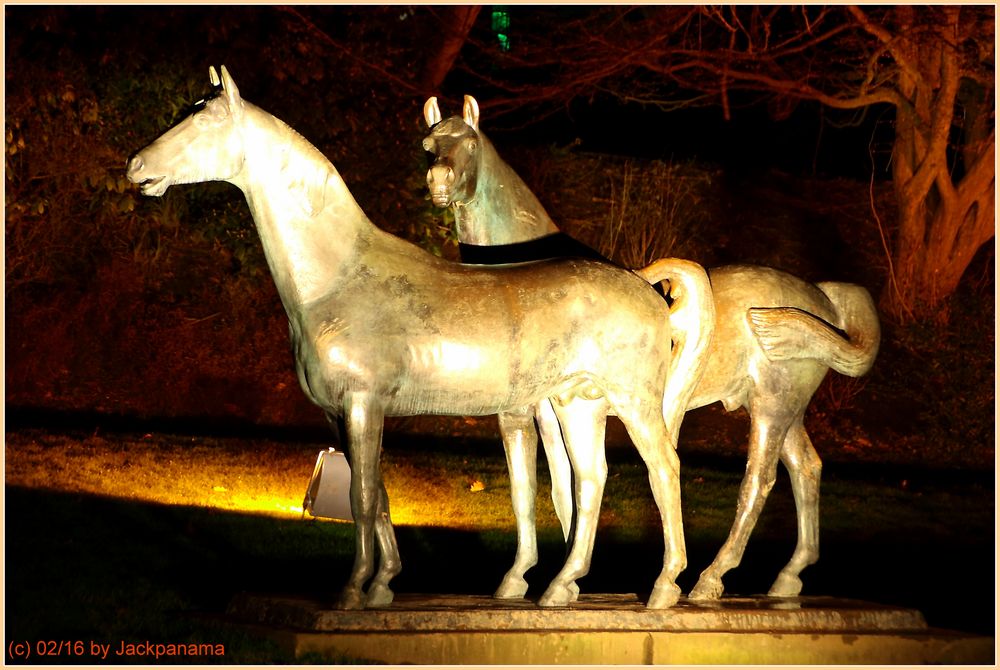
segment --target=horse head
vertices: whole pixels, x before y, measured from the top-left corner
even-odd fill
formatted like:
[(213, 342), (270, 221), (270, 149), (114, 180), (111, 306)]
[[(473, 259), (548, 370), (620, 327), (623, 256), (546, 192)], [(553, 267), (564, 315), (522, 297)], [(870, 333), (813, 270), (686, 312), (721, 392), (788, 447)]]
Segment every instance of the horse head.
[(222, 65), (220, 78), (214, 67), (210, 68), (210, 80), (214, 90), (212, 95), (194, 104), (195, 111), (149, 145), (135, 154), (127, 163), (127, 177), (134, 183), (140, 184), (142, 194), (161, 197), (171, 185), (197, 183), (216, 180), (231, 181), (241, 172), (244, 163), (239, 131), (245, 105), (237, 87), (226, 68)]
[(436, 97), (429, 98), (424, 106), (424, 118), (431, 132), (423, 141), (424, 150), (433, 156), (433, 162), (427, 174), (427, 180), (432, 202), (439, 207), (447, 207), (453, 204), (464, 204), (475, 198), (482, 145), (482, 139), (478, 131), (479, 113), (478, 104), (472, 96), (466, 95), (463, 107), (463, 117), (457, 116), (442, 120)]

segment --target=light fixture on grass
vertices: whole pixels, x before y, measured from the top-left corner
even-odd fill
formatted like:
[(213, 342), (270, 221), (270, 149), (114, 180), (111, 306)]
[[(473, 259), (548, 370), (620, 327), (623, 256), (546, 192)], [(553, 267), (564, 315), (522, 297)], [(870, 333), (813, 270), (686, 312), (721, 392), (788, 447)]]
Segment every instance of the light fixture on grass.
[(320, 452), (303, 503), (303, 510), (314, 517), (328, 518), (353, 521), (350, 502), (350, 494), (351, 472), (345, 454), (332, 448)]

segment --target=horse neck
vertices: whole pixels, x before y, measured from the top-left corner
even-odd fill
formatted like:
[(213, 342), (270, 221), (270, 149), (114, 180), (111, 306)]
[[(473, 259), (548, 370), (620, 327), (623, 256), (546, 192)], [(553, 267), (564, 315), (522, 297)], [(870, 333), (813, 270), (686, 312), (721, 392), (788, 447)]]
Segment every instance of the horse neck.
[(480, 133), (480, 151), (475, 195), (469, 202), (456, 205), (454, 209), (458, 239), (464, 244), (487, 245), (509, 244), (531, 240), (559, 231), (541, 204), (523, 181), (499, 155), (489, 140)]
[(353, 197), (332, 163), (294, 130), (266, 112), (247, 104), (243, 138), (246, 155), (243, 171), (234, 181), (244, 192), (262, 243), (269, 267), (286, 311), (290, 316), (301, 307), (335, 291), (361, 236), (374, 228)]

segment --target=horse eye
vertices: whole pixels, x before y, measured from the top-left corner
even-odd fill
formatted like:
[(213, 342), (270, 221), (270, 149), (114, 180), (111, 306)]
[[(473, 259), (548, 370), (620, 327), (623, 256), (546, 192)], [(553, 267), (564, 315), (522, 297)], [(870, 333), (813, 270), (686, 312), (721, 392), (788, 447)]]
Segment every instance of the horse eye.
[(428, 137), (423, 140), (422, 145), (425, 151), (431, 154), (433, 154), (435, 150), (435, 144), (433, 140)]
[(475, 152), (478, 146), (477, 140), (473, 138), (466, 139), (467, 147), (468, 151), (471, 153)]
[(179, 118), (185, 118), (193, 115), (203, 110), (206, 104), (206, 100), (203, 99), (189, 105), (182, 109), (179, 115)]

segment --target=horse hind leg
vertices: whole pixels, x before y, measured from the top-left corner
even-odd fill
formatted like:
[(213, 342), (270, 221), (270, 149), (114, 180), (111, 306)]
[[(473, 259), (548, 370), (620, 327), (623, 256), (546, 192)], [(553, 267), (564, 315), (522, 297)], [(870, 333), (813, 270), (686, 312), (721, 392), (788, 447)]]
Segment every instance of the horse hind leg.
[(498, 418), (507, 461), (511, 488), (511, 500), (517, 528), (517, 548), (513, 566), (508, 570), (493, 597), (504, 599), (519, 598), (525, 595), (528, 585), (524, 577), (526, 571), (537, 564), (538, 555), (535, 519), (537, 435), (530, 414), (509, 412), (500, 414)]
[(559, 419), (574, 474), (574, 494), (577, 518), (571, 546), (565, 564), (542, 595), (539, 604), (546, 607), (567, 605), (578, 597), (579, 590), (575, 582), (589, 571), (599, 517), (600, 507), (607, 476), (607, 467), (604, 444), (608, 406), (605, 400), (592, 400), (576, 397), (562, 403), (554, 403), (554, 409)]
[[(535, 417), (545, 453), (550, 475), (551, 493), (555, 513), (560, 523), (564, 539), (568, 545), (574, 530), (573, 471), (557, 417), (550, 400), (544, 399), (535, 407)], [(572, 600), (577, 600), (579, 593), (579, 586), (574, 582), (569, 586), (573, 594)]]
[(572, 531), (573, 517), (573, 492), (572, 469), (557, 417), (550, 400), (544, 399), (535, 407), (535, 415), (550, 474), (551, 486), (551, 495), (556, 515), (562, 528), (564, 539), (568, 542)]
[[(535, 407), (535, 418), (538, 423), (538, 432), (530, 416), (513, 413), (500, 414), (499, 420), (510, 475), (512, 504), (517, 526), (518, 542), (514, 564), (504, 577), (493, 597), (504, 599), (524, 597), (529, 585), (523, 575), (538, 561), (535, 499), (537, 488), (536, 476), (537, 440), (540, 432), (549, 467), (554, 508), (563, 530), (564, 539), (568, 541), (573, 519), (572, 470), (557, 418), (550, 401), (544, 400)], [(575, 600), (580, 590), (574, 582), (570, 587)]]
[(679, 473), (680, 465), (676, 450), (676, 436), (666, 428), (661, 409), (656, 403), (650, 403), (648, 411), (641, 413), (629, 413), (615, 406), (631, 438), (647, 467), (651, 490), (663, 523), (664, 549), (663, 568), (655, 583), (647, 604), (649, 609), (662, 609), (674, 606), (682, 593), (676, 583), (676, 578), (687, 566), (687, 558), (681, 511), (680, 477)]
[(819, 557), (819, 501), (822, 464), (801, 421), (791, 427), (786, 437), (781, 454), (781, 459), (790, 475), (797, 513), (798, 535), (797, 545), (790, 561), (781, 571), (767, 594), (776, 597), (787, 597), (799, 595), (803, 586), (799, 575), (803, 569), (815, 563)]
[(751, 426), (746, 471), (740, 487), (736, 517), (726, 540), (713, 561), (701, 574), (689, 597), (694, 600), (717, 600), (724, 591), (722, 580), (725, 573), (739, 565), (747, 544), (776, 478), (777, 463), (781, 446), (784, 441), (789, 421), (783, 419), (780, 411), (773, 413), (767, 411), (751, 402)]

